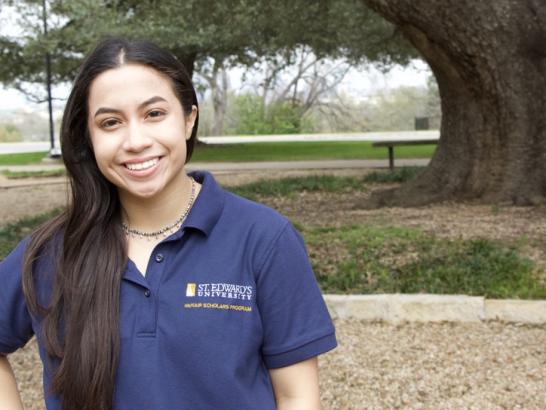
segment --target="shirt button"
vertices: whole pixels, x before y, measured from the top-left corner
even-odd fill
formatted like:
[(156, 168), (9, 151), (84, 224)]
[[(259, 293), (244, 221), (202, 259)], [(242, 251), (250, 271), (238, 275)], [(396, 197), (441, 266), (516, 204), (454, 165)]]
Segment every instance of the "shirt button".
[(146, 290), (144, 293), (145, 298), (146, 297), (150, 297), (151, 293), (150, 290)]
[(157, 263), (161, 263), (162, 262), (164, 258), (163, 254), (160, 253), (155, 256), (155, 259)]

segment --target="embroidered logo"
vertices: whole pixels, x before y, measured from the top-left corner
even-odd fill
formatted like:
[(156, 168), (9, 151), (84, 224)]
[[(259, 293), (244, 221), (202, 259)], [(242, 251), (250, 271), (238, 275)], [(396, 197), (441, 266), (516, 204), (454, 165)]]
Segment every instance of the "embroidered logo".
[(250, 301), (253, 297), (253, 287), (249, 285), (242, 285), (226, 283), (202, 283), (198, 284), (194, 283), (187, 283), (186, 292), (186, 297), (216, 298)]
[(241, 301), (248, 301), (252, 300), (254, 292), (252, 286), (223, 283), (204, 283), (200, 284), (194, 283), (187, 283), (186, 290), (186, 297), (191, 298), (203, 298), (201, 299), (217, 298), (224, 299), (225, 303), (204, 303), (206, 302), (185, 303), (184, 307), (188, 309), (213, 309), (228, 310), (244, 312), (252, 312), (252, 306), (239, 305), (231, 302), (236, 300)]
[(186, 296), (189, 297), (195, 297), (196, 289), (196, 284), (194, 283), (188, 283), (186, 289)]

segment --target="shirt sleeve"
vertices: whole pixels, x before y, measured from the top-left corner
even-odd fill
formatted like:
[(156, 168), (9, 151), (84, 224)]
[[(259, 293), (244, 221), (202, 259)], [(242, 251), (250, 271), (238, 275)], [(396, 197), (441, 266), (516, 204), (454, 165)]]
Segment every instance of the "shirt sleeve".
[(262, 265), (258, 270), (257, 285), (257, 302), (262, 320), (264, 335), (262, 350), (263, 359), (267, 368), (277, 368), (287, 366), (314, 357), (337, 347), (334, 327), (310, 264), (305, 246), (301, 236), (289, 222), (279, 233), (266, 253)]
[(33, 330), (31, 317), (28, 311), (22, 289), (22, 264), (25, 247), (25, 242), (21, 242), (7, 257), (6, 259), (0, 262), (0, 354), (6, 355), (13, 352), (27, 343), (34, 334)]

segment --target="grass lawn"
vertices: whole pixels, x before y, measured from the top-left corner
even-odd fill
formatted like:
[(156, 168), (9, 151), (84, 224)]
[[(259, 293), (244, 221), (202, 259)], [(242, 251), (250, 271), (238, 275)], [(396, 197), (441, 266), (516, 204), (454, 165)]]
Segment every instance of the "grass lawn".
[(352, 190), (361, 190), (366, 189), (366, 184), (371, 183), (391, 183), (396, 182), (400, 183), (416, 177), (423, 167), (401, 167), (390, 171), (375, 171), (361, 178), (353, 177), (342, 177), (327, 175), (319, 175), (299, 177), (291, 177), (280, 179), (265, 179), (239, 186), (230, 188), (230, 191), (249, 199), (259, 201), (260, 197), (275, 196), (285, 196), (289, 198), (293, 197), (297, 193), (302, 191), (315, 192), (319, 191), (326, 192), (346, 192)]
[(510, 246), (487, 239), (467, 240), (455, 240), (438, 238), (416, 229), (384, 226), (346, 226), (337, 228), (305, 228), (304, 233), (315, 272), (323, 290), (328, 293), (352, 293), (356, 294), (385, 293), (405, 293), (462, 294), (492, 298), (546, 299), (546, 286), (539, 282), (536, 268), (531, 260), (520, 255), (518, 246)]
[[(309, 160), (330, 159), (387, 159), (387, 149), (383, 147), (374, 148), (370, 142), (297, 142), (257, 143), (222, 145), (200, 145), (196, 147), (191, 162), (239, 162)], [(45, 151), (37, 153), (11, 154), (0, 154), (0, 165), (24, 165), (40, 163), (47, 154)], [(395, 148), (395, 158), (430, 158), (436, 149), (436, 145), (422, 145), (420, 146), (404, 146)]]
[[(350, 142), (342, 141), (340, 142), (277, 142), (222, 145), (201, 145), (196, 148), (192, 161), (197, 162), (220, 162), (229, 161), (233, 162), (270, 161), (310, 160), (325, 159), (388, 159), (387, 149), (383, 147), (373, 148), (371, 142)], [(423, 145), (421, 146), (406, 146), (395, 148), (395, 158), (430, 158), (436, 149), (435, 145)]]
[(0, 154), (0, 165), (25, 165), (38, 164), (49, 154), (46, 152), (36, 152), (32, 153), (7, 154)]
[(275, 197), (282, 196), (292, 198), (295, 194), (304, 190), (310, 192), (315, 192), (319, 191), (326, 192), (341, 192), (353, 189), (363, 189), (364, 179), (352, 177), (338, 177), (327, 175), (314, 176), (293, 177), (274, 180), (270, 179), (265, 179), (239, 186), (229, 188), (230, 191), (236, 194), (252, 200), (259, 201), (260, 197), (275, 196)]
[[(506, 243), (485, 238), (477, 239), (456, 239), (440, 238), (416, 228), (392, 226), (370, 222), (365, 225), (321, 227), (295, 224), (305, 238), (313, 266), (322, 290), (327, 293), (418, 293), (478, 295), (490, 298), (507, 298), (546, 299), (546, 286), (540, 279), (542, 272), (532, 261), (524, 256), (520, 244)], [(307, 177), (260, 181), (235, 188), (229, 190), (252, 199), (283, 196), (289, 199), (300, 191), (346, 192), (357, 189), (366, 189), (366, 179), (350, 177), (312, 176)], [(41, 223), (54, 215), (57, 211), (0, 227), (0, 259), (5, 257), (19, 241)], [(401, 169), (398, 176), (401, 181), (414, 176), (419, 169)], [(366, 176), (374, 183), (383, 181), (379, 174), (374, 177)]]
[(0, 227), (0, 260), (6, 257), (9, 253), (17, 244), (21, 240), (28, 235), (39, 226), (46, 221), (52, 218), (60, 212), (59, 210), (54, 210), (47, 213), (28, 218), (23, 219), (15, 223), (11, 223)]
[(13, 179), (36, 178), (41, 178), (58, 177), (66, 175), (66, 170), (61, 168), (61, 169), (50, 170), (36, 171), (14, 171), (6, 170), (0, 171), (0, 173), (9, 179)]

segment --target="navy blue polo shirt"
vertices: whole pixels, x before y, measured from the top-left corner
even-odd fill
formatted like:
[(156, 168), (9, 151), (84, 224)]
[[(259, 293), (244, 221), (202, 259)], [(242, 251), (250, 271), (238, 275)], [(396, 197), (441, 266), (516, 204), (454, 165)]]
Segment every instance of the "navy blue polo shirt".
[[(181, 229), (155, 246), (144, 277), (130, 260), (123, 275), (120, 299), (121, 350), (113, 406), (117, 410), (152, 409), (156, 410), (189, 409), (275, 409), (274, 396), (268, 370), (294, 364), (333, 349), (336, 345), (335, 331), (310, 265), (302, 238), (287, 219), (271, 209), (223, 190), (208, 172), (194, 172), (193, 176), (203, 187)], [(44, 386), (47, 410), (60, 409), (59, 398), (47, 393), (52, 374), (46, 360), (39, 319), (29, 315), (21, 288), (21, 267), (25, 240), (0, 265), (0, 353), (8, 354), (23, 346), (36, 333), (44, 369)], [(51, 278), (38, 281), (38, 294), (46, 300), (51, 290)], [(52, 261), (43, 255), (37, 265), (38, 276), (52, 270)]]

